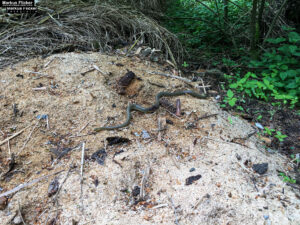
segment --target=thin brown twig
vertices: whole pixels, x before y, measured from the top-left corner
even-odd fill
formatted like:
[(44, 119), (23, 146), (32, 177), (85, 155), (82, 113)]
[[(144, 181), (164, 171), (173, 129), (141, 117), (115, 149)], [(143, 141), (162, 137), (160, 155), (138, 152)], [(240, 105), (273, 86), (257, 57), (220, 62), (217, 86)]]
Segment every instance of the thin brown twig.
[(11, 136), (0, 142), (0, 146), (7, 142), (8, 141), (14, 138), (19, 135), (23, 132), (32, 125), (28, 125), (28, 126), (19, 131)]
[(24, 221), (21, 211), (20, 203), (18, 199), (18, 212), (23, 224), (23, 225), (27, 225), (26, 224)]
[(81, 132), (82, 131), (88, 126), (91, 121), (90, 121), (86, 123), (87, 124), (83, 126), (77, 133), (78, 136)]
[(180, 99), (177, 99), (176, 102), (176, 111), (175, 115), (179, 117), (181, 116), (181, 103)]
[(204, 87), (208, 87), (204, 85), (204, 82), (202, 78), (200, 78), (202, 85), (203, 90), (206, 95), (207, 93), (206, 88)]
[(86, 75), (86, 74), (94, 71), (95, 69), (96, 68), (91, 68), (93, 69), (90, 69), (84, 72), (81, 72), (82, 77), (83, 76)]
[(38, 125), (40, 121), (40, 118), (32, 129), (30, 133), (27, 138), (22, 147), (16, 155), (17, 156), (21, 153), (22, 149), (23, 151), (29, 141), (35, 129)]
[(198, 118), (197, 121), (211, 117), (219, 115), (217, 114), (219, 113), (214, 113), (216, 114), (205, 115), (201, 117)]

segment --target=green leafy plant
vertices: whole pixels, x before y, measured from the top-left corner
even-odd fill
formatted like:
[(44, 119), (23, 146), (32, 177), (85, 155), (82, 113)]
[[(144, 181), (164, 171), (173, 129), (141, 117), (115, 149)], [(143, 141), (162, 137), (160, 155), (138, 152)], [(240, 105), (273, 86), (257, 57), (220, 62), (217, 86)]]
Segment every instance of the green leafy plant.
[(279, 131), (276, 131), (276, 135), (273, 137), (276, 137), (280, 142), (284, 141), (285, 138), (289, 136), (283, 134)]
[(294, 161), (298, 164), (300, 163), (300, 159), (299, 156), (298, 158), (296, 154), (296, 156), (293, 154), (290, 156), (293, 160)]
[(190, 66), (189, 65), (185, 60), (184, 63), (181, 65), (186, 68), (186, 67)]
[(264, 131), (262, 132), (265, 134), (269, 134), (267, 135), (272, 136), (273, 132), (275, 132), (275, 129), (269, 129), (268, 127), (264, 127)]
[(264, 90), (267, 90), (266, 95), (272, 96), (274, 99), (282, 101), (285, 105), (288, 101), (293, 106), (298, 103), (300, 94), (300, 67), (299, 63), (300, 57), (300, 35), (296, 32), (289, 32), (287, 37), (281, 37), (267, 40), (271, 45), (267, 52), (264, 53), (259, 61), (251, 61), (249, 66), (254, 68), (261, 73), (260, 77), (265, 85)]
[[(253, 1), (237, 0), (233, 0), (226, 6), (224, 1), (167, 0), (166, 15), (164, 24), (169, 30), (177, 35), (189, 53), (194, 53), (193, 58), (199, 57), (208, 59), (213, 66), (220, 65), (230, 68), (230, 72), (234, 72), (234, 74), (224, 76), (228, 81), (232, 92), (228, 92), (223, 105), (220, 106), (225, 108), (227, 104), (232, 107), (236, 105), (236, 98), (233, 93), (240, 96), (247, 96), (267, 101), (271, 101), (272, 105), (277, 106), (287, 105), (291, 107), (298, 106), (300, 93), (300, 35), (289, 27), (285, 29), (287, 33), (283, 37), (271, 38), (264, 41), (264, 50), (258, 59), (250, 61), (247, 49), (243, 35), (237, 35), (244, 31), (245, 27), (249, 27), (249, 16), (240, 16), (252, 8)], [(186, 67), (190, 66), (185, 61), (181, 66)], [(222, 87), (221, 83), (222, 89), (228, 89), (228, 87)], [(228, 33), (228, 27), (232, 27)], [(224, 53), (220, 58), (220, 52)], [(218, 56), (213, 54), (218, 53)]]
[[(280, 142), (284, 141), (285, 138), (289, 136), (283, 134), (279, 131), (274, 130), (276, 129), (271, 129), (267, 127), (264, 127), (264, 129), (263, 133), (268, 135), (272, 137), (273, 136), (279, 140)], [(274, 134), (275, 132), (275, 136)]]
[(229, 116), (228, 115), (228, 120), (230, 124), (233, 124), (233, 121), (231, 117)]
[(279, 174), (278, 175), (282, 177), (283, 177), (283, 181), (289, 183), (295, 184), (297, 182), (295, 181), (297, 180), (293, 179), (287, 175), (283, 172), (279, 172)]
[(258, 121), (262, 119), (262, 115), (258, 115), (256, 119), (257, 121), (258, 119)]
[[(251, 97), (268, 101), (273, 100), (272, 105), (276, 106), (280, 106), (282, 102), (284, 105), (289, 103), (292, 108), (299, 103), (300, 89), (300, 35), (295, 32), (291, 32), (285, 37), (281, 37), (267, 40), (271, 45), (269, 49), (261, 56), (260, 60), (252, 61), (249, 62), (249, 67), (253, 69), (253, 72), (248, 72), (241, 76), (239, 70), (236, 71), (236, 76), (224, 76), (230, 82), (229, 87), (236, 90), (236, 91)], [(232, 63), (230, 60), (223, 60), (227, 65)]]
[(234, 97), (234, 92), (233, 94), (232, 90), (229, 89), (227, 92), (227, 96), (225, 97), (224, 102), (227, 103), (232, 107), (234, 106), (237, 100), (238, 99)]
[(244, 108), (241, 106), (237, 106), (236, 109), (242, 111), (244, 111)]

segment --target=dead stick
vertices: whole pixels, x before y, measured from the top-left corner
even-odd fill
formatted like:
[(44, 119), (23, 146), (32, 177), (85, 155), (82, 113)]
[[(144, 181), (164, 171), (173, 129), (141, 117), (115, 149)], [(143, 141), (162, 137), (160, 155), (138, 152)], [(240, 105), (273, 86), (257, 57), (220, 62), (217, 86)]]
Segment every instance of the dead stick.
[(80, 172), (81, 178), (80, 177), (81, 192), (80, 196), (81, 202), (81, 207), (82, 205), (81, 209), (83, 212), (83, 172), (84, 162), (85, 146), (85, 142), (83, 142), (82, 147), (81, 162), (81, 174)]
[(8, 141), (19, 135), (23, 132), (25, 131), (23, 130), (25, 130), (32, 125), (28, 125), (28, 126), (24, 128), (18, 132), (11, 136), (0, 142), (0, 146), (7, 142)]
[(101, 73), (105, 75), (109, 75), (109, 74), (99, 69), (101, 68), (97, 67), (99, 66), (93, 65), (94, 68)]
[(154, 72), (150, 72), (146, 71), (148, 72), (146, 73), (159, 75), (163, 76), (177, 79), (181, 80), (188, 83), (192, 83), (192, 81), (186, 78), (181, 77), (174, 75), (164, 73), (158, 72), (152, 71)]
[(86, 71), (81, 73), (82, 77), (83, 76), (88, 73), (91, 72), (92, 72), (96, 69), (95, 68), (91, 68), (93, 69), (90, 69)]
[(29, 141), (32, 134), (35, 129), (39, 123), (40, 121), (40, 119), (39, 119), (36, 124), (31, 131), (27, 138), (22, 147), (16, 155), (18, 156), (20, 153), (26, 146)]
[(9, 157), (12, 158), (11, 153), (10, 143), (8, 139), (7, 143), (8, 141), (8, 145)]
[(47, 90), (47, 87), (41, 87), (37, 88), (32, 88), (32, 90), (37, 91)]
[(46, 63), (43, 67), (45, 68), (57, 57), (55, 57), (53, 58)]
[(49, 120), (49, 116), (47, 115), (46, 119), (47, 129), (49, 130), (50, 129)]
[(18, 209), (19, 215), (21, 218), (23, 225), (27, 225), (26, 224), (24, 221), (21, 211), (20, 203), (18, 199)]
[(211, 117), (219, 115), (217, 114), (219, 113), (214, 113), (216, 114), (205, 115), (201, 117), (198, 118), (197, 121)]
[[(54, 204), (55, 204), (57, 208), (56, 210), (60, 210), (58, 208), (58, 196), (61, 190), (63, 185), (69, 176), (69, 174), (72, 168), (73, 162), (73, 160), (70, 164), (69, 169), (67, 172), (67, 173), (58, 190), (56, 194), (55, 195), (54, 200)], [(52, 205), (51, 208), (49, 209), (49, 213), (45, 222), (45, 225), (47, 225), (47, 224), (49, 217), (50, 213), (50, 209), (51, 209), (54, 207)]]
[(81, 132), (82, 131), (87, 127), (90, 122), (90, 121), (80, 129), (77, 133), (78, 136)]
[(203, 90), (205, 95), (207, 94), (205, 86), (202, 78), (200, 78), (201, 80)]
[(169, 200), (171, 203), (172, 209), (173, 207), (175, 217), (175, 221), (174, 221), (176, 225), (179, 225), (178, 216), (177, 215), (177, 211), (173, 201), (171, 197), (169, 196), (168, 195)]
[(6, 196), (13, 194), (24, 188), (36, 183), (40, 181), (53, 175), (59, 174), (60, 173), (64, 171), (65, 170), (61, 170), (61, 171), (56, 172), (52, 174), (37, 178), (29, 182), (21, 184), (11, 190), (4, 193), (0, 194), (0, 198)]
[(176, 102), (176, 111), (175, 115), (179, 117), (181, 116), (181, 103), (180, 99), (177, 99)]
[(150, 171), (150, 167), (148, 167), (144, 172), (144, 174), (142, 178), (141, 184), (140, 199), (141, 199), (143, 200), (145, 196), (145, 187)]

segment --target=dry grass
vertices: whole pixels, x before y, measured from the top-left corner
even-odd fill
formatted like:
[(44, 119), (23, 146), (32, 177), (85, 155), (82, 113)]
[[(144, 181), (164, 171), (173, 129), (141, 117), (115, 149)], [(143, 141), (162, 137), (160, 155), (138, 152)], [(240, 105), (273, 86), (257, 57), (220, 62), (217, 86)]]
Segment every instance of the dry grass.
[[(34, 15), (26, 15), (6, 14), (2, 12), (0, 16), (1, 21), (0, 36), (0, 69), (12, 63), (38, 55), (46, 55), (59, 52), (76, 50), (91, 51), (109, 51), (125, 43), (132, 43), (139, 38), (140, 41), (149, 45), (154, 48), (159, 49), (166, 53), (166, 57), (171, 53), (169, 47), (177, 60), (181, 57), (182, 48), (175, 35), (159, 25), (150, 15), (158, 15), (162, 6), (160, 0), (141, 0), (137, 1), (129, 0), (124, 4), (119, 3), (125, 1), (100, 1), (95, 0), (82, 2), (78, 0), (72, 0), (68, 2), (50, 1), (43, 0), (38, 4), (38, 14)], [(147, 8), (147, 15), (145, 12)]]

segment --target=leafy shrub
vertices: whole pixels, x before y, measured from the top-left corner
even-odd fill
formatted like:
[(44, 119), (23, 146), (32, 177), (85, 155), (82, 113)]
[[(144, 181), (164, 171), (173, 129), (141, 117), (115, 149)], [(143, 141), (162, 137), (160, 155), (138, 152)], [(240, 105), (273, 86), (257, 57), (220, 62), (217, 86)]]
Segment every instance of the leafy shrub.
[(236, 82), (230, 84), (230, 88), (236, 89), (239, 92), (243, 92), (252, 97), (252, 96), (267, 101), (271, 98), (282, 101), (286, 104), (288, 101), (293, 106), (299, 103), (300, 89), (300, 35), (295, 32), (290, 32), (286, 38), (282, 37), (274, 39), (268, 39), (267, 41), (274, 45), (264, 53), (259, 61), (250, 61), (250, 67), (254, 69), (256, 73), (250, 72), (246, 73), (242, 78), (237, 78)]

